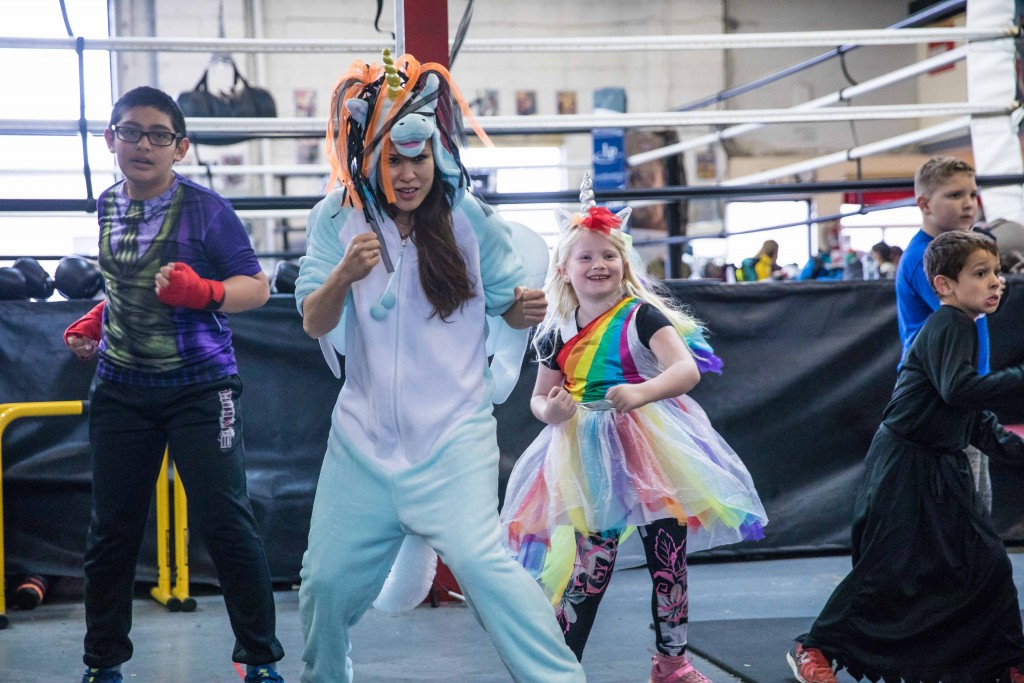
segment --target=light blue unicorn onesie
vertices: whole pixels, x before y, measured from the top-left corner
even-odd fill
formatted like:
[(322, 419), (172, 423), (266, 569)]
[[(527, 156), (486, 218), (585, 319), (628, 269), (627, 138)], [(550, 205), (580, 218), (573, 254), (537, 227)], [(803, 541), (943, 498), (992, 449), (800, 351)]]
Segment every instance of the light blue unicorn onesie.
[[(475, 295), (445, 321), (435, 314), (420, 284), (417, 245), (413, 239), (401, 240), (394, 222), (382, 211), (376, 211), (377, 231), (395, 269), (390, 275), (382, 263), (350, 287), (338, 328), (327, 337), (345, 356), (345, 382), (334, 409), (328, 444), (314, 502), (308, 546), (301, 571), (300, 612), (305, 639), (301, 680), (307, 683), (346, 683), (352, 680), (349, 631), (378, 595), (407, 535), (421, 538), (451, 568), (479, 622), (485, 628), (514, 680), (539, 683), (584, 682), (582, 669), (564, 642), (550, 607), (537, 584), (502, 548), (497, 507), (498, 451), (492, 405), (494, 386), (485, 336), (513, 302), (515, 287), (527, 283), (528, 274), (513, 245), (512, 228), (464, 190), (464, 170), (441, 143), (432, 115), (409, 114), (391, 129), (392, 147), (410, 158), (419, 154), (425, 142), (432, 144), (438, 174), (457, 191), (452, 213), (455, 239), (465, 258)], [(343, 189), (329, 193), (309, 214), (307, 255), (301, 259), (295, 294), (300, 313), (306, 297), (322, 285), (354, 235), (373, 229), (362, 210), (343, 206)], [(350, 102), (345, 103), (356, 122), (366, 120), (366, 107)], [(326, 348), (328, 361), (337, 362), (333, 349)], [(521, 355), (523, 344), (510, 343)]]

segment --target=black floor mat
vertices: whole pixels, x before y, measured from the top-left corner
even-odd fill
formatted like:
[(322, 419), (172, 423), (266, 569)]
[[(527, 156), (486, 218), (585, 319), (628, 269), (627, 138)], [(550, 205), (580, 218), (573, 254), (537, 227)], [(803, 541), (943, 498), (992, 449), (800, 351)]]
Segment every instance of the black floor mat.
[[(786, 661), (786, 652), (793, 642), (793, 638), (808, 631), (813, 621), (814, 617), (747, 619), (690, 622), (688, 629), (688, 649), (749, 683), (795, 683), (796, 679)], [(850, 683), (854, 679), (844, 672), (837, 674), (839, 683)]]

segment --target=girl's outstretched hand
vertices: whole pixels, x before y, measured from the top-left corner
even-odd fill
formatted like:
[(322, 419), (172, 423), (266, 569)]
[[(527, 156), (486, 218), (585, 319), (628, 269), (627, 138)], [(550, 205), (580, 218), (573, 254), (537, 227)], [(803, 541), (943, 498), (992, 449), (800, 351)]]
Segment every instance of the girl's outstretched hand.
[(546, 423), (551, 424), (558, 424), (570, 418), (575, 414), (577, 409), (576, 404), (571, 395), (561, 386), (555, 386), (548, 392), (545, 410)]
[(642, 384), (621, 384), (613, 387), (607, 391), (605, 397), (612, 405), (617, 412), (625, 413), (641, 407), (649, 402), (645, 396), (645, 391)]

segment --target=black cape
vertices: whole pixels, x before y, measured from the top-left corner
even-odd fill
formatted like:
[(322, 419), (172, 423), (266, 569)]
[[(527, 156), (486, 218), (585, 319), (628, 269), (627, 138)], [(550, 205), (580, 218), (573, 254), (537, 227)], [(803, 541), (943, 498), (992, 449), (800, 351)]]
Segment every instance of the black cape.
[(970, 442), (994, 459), (1024, 466), (1024, 441), (1003, 429), (989, 409), (1024, 411), (1024, 367), (1014, 367), (984, 376), (977, 375), (977, 336), (973, 319), (958, 309), (944, 305), (926, 321), (907, 355), (892, 397), (866, 457), (864, 476), (855, 502), (853, 526), (853, 569), (834, 591), (809, 633), (796, 640), (821, 649), (852, 675), (873, 680), (938, 681), (945, 683), (996, 681), (1005, 676), (1008, 667), (1024, 664), (1024, 639), (1012, 569), (1004, 547), (976, 496), (972, 473), (963, 450)]

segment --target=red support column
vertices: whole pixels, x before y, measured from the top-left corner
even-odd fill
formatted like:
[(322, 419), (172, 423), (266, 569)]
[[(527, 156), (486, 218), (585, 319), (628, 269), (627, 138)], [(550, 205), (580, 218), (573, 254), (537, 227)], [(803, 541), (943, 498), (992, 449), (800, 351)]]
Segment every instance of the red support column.
[[(435, 62), (447, 68), (449, 61), (447, 0), (396, 0), (396, 3), (402, 3), (404, 16), (404, 51), (414, 57), (422, 63)], [(438, 559), (436, 576), (425, 601), (434, 606), (441, 602), (449, 602), (457, 599), (450, 596), (449, 592), (461, 593), (461, 589), (448, 568)]]
[(421, 62), (436, 62), (447, 68), (448, 64), (449, 46), (447, 0), (395, 0), (404, 5), (404, 24), (405, 52), (413, 56)]

